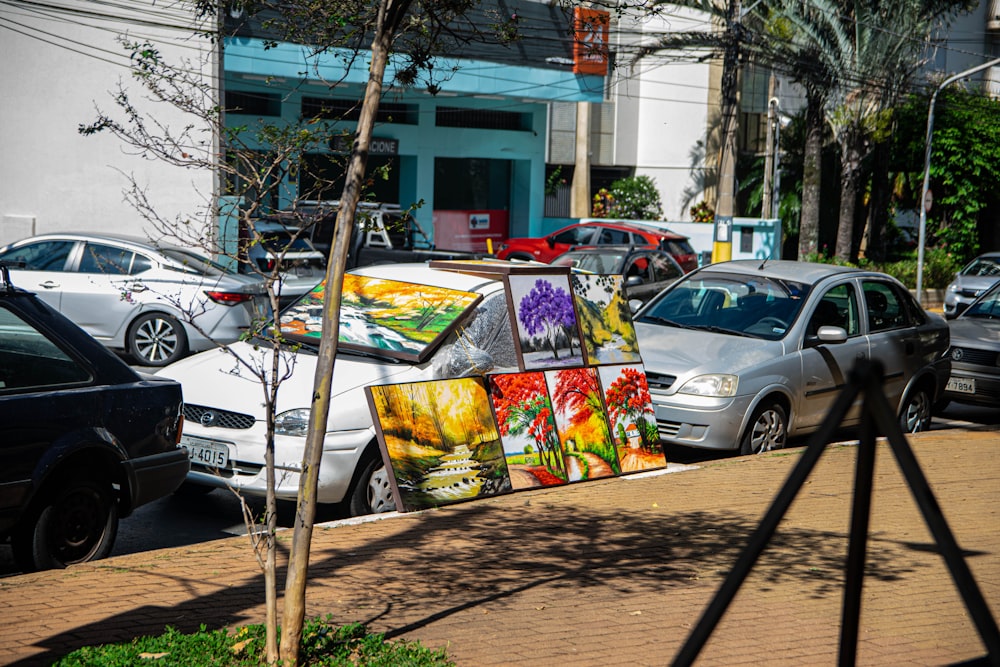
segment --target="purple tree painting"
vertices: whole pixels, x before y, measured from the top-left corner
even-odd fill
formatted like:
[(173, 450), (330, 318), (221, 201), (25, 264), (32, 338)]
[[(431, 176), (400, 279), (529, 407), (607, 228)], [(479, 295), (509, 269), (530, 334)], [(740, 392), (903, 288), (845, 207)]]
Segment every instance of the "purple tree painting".
[(514, 303), (519, 332), (519, 341), (525, 366), (537, 368), (560, 366), (579, 365), (583, 363), (582, 349), (579, 343), (579, 328), (572, 295), (567, 276), (536, 276), (511, 276), (511, 296)]

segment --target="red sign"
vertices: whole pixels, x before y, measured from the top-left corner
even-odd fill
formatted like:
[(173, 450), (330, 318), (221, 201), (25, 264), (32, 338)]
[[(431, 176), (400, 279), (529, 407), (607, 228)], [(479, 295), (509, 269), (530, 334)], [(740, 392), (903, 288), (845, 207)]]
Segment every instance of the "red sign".
[(610, 16), (609, 12), (605, 11), (575, 7), (574, 12), (573, 74), (606, 75), (609, 57), (608, 52), (608, 37)]

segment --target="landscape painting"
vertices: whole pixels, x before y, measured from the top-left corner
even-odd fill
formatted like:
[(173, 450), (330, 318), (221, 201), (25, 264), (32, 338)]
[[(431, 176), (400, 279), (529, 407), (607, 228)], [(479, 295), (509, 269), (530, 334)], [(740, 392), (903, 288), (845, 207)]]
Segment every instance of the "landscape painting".
[(659, 435), (644, 368), (640, 365), (600, 366), (598, 371), (608, 417), (618, 456), (622, 473), (636, 472), (665, 467), (667, 462)]
[(641, 362), (636, 334), (627, 300), (623, 288), (623, 278), (619, 275), (575, 274), (570, 277), (588, 362), (592, 365), (601, 364), (628, 364)]
[(499, 430), (511, 483), (514, 490), (563, 484), (567, 481), (561, 444), (557, 432), (544, 374), (540, 372), (526, 372), (491, 375), (487, 377), (491, 399)]
[[(373, 350), (384, 356), (419, 362), (424, 361), (460, 320), (482, 297), (478, 294), (414, 283), (345, 274), (342, 292), (338, 346), (345, 349)], [(323, 301), (325, 293), (325, 281), (281, 315), (281, 333), (291, 338), (318, 339), (321, 335)]]
[(412, 511), (509, 492), (512, 488), (498, 431), (491, 410), (484, 382), (480, 376), (424, 382), (367, 387), (366, 391), (385, 464), (392, 472), (391, 481), (398, 508), (402, 511)]
[(621, 473), (615, 446), (611, 437), (596, 368), (578, 368), (572, 369), (546, 371), (545, 374), (558, 434), (563, 451), (568, 482), (573, 482), (613, 476)]
[(580, 340), (580, 333), (568, 275), (544, 274), (519, 275), (505, 275), (509, 302), (517, 330), (516, 342), (521, 370), (535, 370), (570, 367), (584, 365), (585, 359)]

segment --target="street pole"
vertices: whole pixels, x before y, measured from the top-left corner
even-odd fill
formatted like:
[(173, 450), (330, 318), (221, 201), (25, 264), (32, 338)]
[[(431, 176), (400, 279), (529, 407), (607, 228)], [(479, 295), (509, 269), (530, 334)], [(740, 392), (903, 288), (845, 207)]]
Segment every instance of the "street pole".
[(931, 158), (934, 114), (935, 105), (938, 94), (946, 87), (954, 82), (1000, 63), (1000, 58), (996, 58), (985, 63), (958, 73), (944, 80), (936, 89), (932, 95), (929, 105), (927, 127), (925, 143), (925, 156), (922, 189), (918, 204), (920, 211), (918, 238), (918, 261), (916, 285), (916, 300), (922, 305), (923, 272), (925, 243), (926, 214), (929, 207), (928, 197), (929, 187), (929, 175)]
[(717, 197), (714, 226), (712, 262), (729, 261), (732, 257), (732, 242), (731, 235), (733, 219), (735, 212), (736, 137), (737, 93), (740, 28), (742, 16), (740, 0), (731, 0), (726, 29), (728, 34), (724, 53), (720, 95), (721, 99), (722, 130)]

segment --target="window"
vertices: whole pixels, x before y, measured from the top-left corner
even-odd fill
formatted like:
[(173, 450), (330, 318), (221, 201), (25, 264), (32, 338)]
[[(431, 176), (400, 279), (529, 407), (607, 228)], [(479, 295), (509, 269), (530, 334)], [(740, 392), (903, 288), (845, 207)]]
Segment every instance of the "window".
[(24, 270), (43, 271), (63, 271), (68, 257), (75, 244), (75, 241), (45, 241), (22, 246), (14, 249), (4, 255), (1, 259), (11, 262), (25, 262)]
[(900, 296), (893, 290), (891, 285), (881, 282), (867, 281), (862, 284), (868, 313), (869, 332), (883, 331), (909, 325), (907, 310)]
[(531, 131), (531, 115), (520, 113), (487, 109), (444, 107), (438, 107), (436, 111), (435, 125), (439, 127), (452, 127), (503, 130), (522, 131)]
[(84, 273), (99, 273), (113, 275), (129, 275), (134, 253), (126, 249), (91, 243), (87, 243), (84, 249), (83, 256), (80, 261), (79, 272)]
[(21, 392), (87, 382), (92, 379), (89, 371), (68, 355), (42, 333), (7, 308), (0, 306), (0, 394)]
[(558, 244), (579, 245), (585, 245), (589, 244), (594, 235), (596, 228), (589, 226), (581, 226), (566, 230), (553, 237), (553, 242)]
[(598, 242), (599, 244), (622, 245), (629, 243), (630, 233), (624, 231), (608, 228), (601, 228)]
[(833, 288), (826, 292), (818, 303), (809, 324), (807, 334), (816, 335), (821, 326), (833, 326), (843, 328), (849, 337), (860, 334), (857, 297), (854, 288), (849, 284), (843, 284)]
[(683, 272), (676, 264), (665, 257), (655, 254), (650, 256), (653, 274), (651, 279), (655, 282), (660, 282), (675, 279), (682, 276)]
[(260, 116), (280, 117), (281, 113), (281, 99), (278, 94), (270, 93), (257, 93), (233, 90), (226, 90), (225, 95), (226, 110), (230, 113)]
[[(333, 120), (355, 121), (359, 120), (362, 104), (361, 100), (310, 97), (306, 96), (302, 100), (301, 112), (304, 119), (321, 118)], [(380, 124), (390, 123), (416, 125), (419, 121), (419, 109), (417, 105), (396, 103), (381, 101), (377, 111), (376, 122)]]

